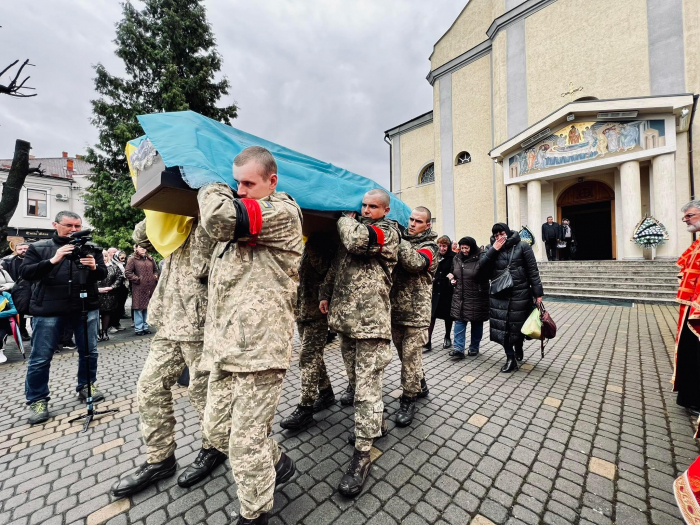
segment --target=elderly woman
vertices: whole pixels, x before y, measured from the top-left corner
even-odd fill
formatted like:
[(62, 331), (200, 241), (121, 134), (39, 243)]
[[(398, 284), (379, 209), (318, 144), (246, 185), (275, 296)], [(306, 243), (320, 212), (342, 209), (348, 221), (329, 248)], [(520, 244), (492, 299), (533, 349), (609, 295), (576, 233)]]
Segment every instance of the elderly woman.
[(481, 252), (475, 240), (471, 237), (463, 237), (459, 242), (460, 252), (454, 257), (452, 270), (448, 277), (454, 286), (454, 291), (451, 308), (451, 314), (455, 321), (454, 351), (450, 352), (450, 356), (461, 359), (465, 358), (465, 345), (467, 324), (471, 323), (471, 336), (468, 353), (469, 356), (478, 356), (480, 344), (483, 333), (483, 323), (489, 319), (489, 287), (488, 276), (481, 263)]
[(452, 263), (455, 255), (451, 248), (452, 242), (448, 236), (442, 235), (437, 241), (439, 249), (438, 260), (438, 266), (433, 281), (432, 287), (431, 310), (431, 319), (428, 331), (428, 341), (424, 348), (424, 352), (431, 351), (431, 339), (435, 324), (437, 319), (443, 319), (445, 326), (445, 335), (443, 348), (450, 348), (452, 345), (451, 336), (453, 320), (450, 313), (452, 301), (453, 287), (446, 275), (452, 272)]
[(118, 303), (116, 290), (121, 286), (124, 278), (122, 272), (112, 260), (112, 255), (106, 249), (103, 253), (104, 261), (108, 271), (107, 276), (102, 280), (97, 283), (99, 295), (101, 326), (101, 331), (98, 337), (98, 341), (104, 341), (109, 340), (108, 328), (109, 328), (112, 315), (116, 315)]
[(125, 272), (126, 278), (131, 282), (132, 292), (132, 311), (134, 315), (134, 320), (135, 332), (138, 336), (150, 334), (149, 326), (147, 322), (147, 312), (148, 304), (155, 289), (158, 278), (158, 268), (153, 258), (148, 254), (146, 249), (136, 245), (134, 255), (128, 261), (126, 265)]
[(509, 271), (514, 285), (497, 294), (490, 294), (490, 340), (497, 342), (503, 346), (506, 354), (506, 364), (500, 369), (504, 374), (518, 370), (518, 361), (523, 360), (523, 347), (524, 337), (520, 330), (535, 306), (541, 302), (543, 294), (543, 288), (534, 254), (529, 244), (521, 240), (519, 234), (510, 230), (505, 223), (496, 223), (492, 228), (491, 245), (487, 246), (482, 258), (482, 263), (492, 281)]

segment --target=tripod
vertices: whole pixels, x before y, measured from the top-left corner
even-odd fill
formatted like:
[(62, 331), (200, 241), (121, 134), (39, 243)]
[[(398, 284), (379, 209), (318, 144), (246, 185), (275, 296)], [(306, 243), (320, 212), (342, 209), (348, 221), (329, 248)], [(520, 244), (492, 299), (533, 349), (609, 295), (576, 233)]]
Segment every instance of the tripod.
[[(86, 401), (87, 405), (87, 413), (69, 420), (70, 423), (84, 419), (83, 432), (87, 431), (90, 424), (94, 417), (105, 414), (119, 412), (115, 409), (99, 411), (94, 409), (92, 395), (92, 388), (90, 368), (90, 352), (88, 332), (88, 311), (86, 307), (87, 289), (87, 270), (79, 267), (78, 276), (78, 282), (80, 286), (81, 312), (81, 319), (83, 330), (83, 343), (85, 352), (87, 384), (88, 393)], [(69, 295), (72, 295), (72, 262), (69, 281)]]

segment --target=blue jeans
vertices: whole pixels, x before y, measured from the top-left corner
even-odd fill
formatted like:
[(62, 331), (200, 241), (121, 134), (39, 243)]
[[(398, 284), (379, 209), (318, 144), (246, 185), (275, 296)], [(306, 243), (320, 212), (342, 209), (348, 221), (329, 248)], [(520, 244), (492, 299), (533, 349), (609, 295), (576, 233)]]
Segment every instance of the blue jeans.
[[(60, 339), (66, 325), (72, 328), (79, 355), (76, 392), (87, 386), (85, 356), (87, 356), (81, 312), (63, 316), (49, 317), (34, 316), (32, 325), (33, 329), (31, 341), (32, 347), (27, 366), (25, 385), (25, 393), (28, 404), (41, 400), (49, 401), (49, 375), (51, 362), (54, 352), (58, 347)], [(90, 382), (95, 383), (96, 377), (98, 356), (97, 347), (97, 341), (99, 310), (93, 310), (88, 313), (88, 337)]]
[(133, 311), (134, 315), (134, 323), (136, 332), (144, 331), (149, 329), (149, 326), (147, 322), (147, 309), (137, 309)]
[[(456, 351), (463, 353), (465, 352), (465, 339), (467, 323), (460, 320), (455, 320), (454, 335), (454, 346)], [(483, 322), (471, 322), (471, 340), (469, 349), (475, 351), (479, 351), (480, 342), (483, 335)]]

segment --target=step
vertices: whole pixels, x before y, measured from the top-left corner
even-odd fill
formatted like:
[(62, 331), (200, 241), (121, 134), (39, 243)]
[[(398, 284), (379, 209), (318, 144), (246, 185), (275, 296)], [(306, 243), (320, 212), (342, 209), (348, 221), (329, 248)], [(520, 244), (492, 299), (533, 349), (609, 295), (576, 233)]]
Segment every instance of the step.
[(584, 281), (594, 283), (600, 283), (613, 281), (620, 282), (660, 284), (678, 286), (678, 279), (674, 276), (669, 277), (661, 276), (632, 276), (625, 274), (620, 275), (598, 274), (591, 273), (581, 274), (563, 275), (558, 273), (548, 272), (540, 272), (541, 281), (568, 281), (570, 280), (578, 282)]
[(676, 294), (678, 287), (677, 283), (651, 283), (647, 281), (626, 282), (604, 281), (600, 282), (594, 281), (590, 281), (573, 278), (568, 280), (548, 279), (542, 279), (543, 286), (546, 288), (551, 287), (559, 288), (560, 287), (569, 287), (579, 289), (583, 288), (594, 289), (616, 289), (645, 290), (651, 294), (659, 292), (670, 292)]
[(573, 288), (569, 286), (551, 286), (545, 288), (545, 294), (560, 294), (572, 297), (588, 294), (603, 296), (617, 296), (643, 298), (676, 299), (676, 292), (672, 291), (658, 291), (650, 292), (646, 290), (639, 290), (626, 288), (608, 289), (610, 290), (592, 287)]
[(545, 292), (545, 300), (561, 298), (565, 299), (574, 300), (579, 299), (583, 301), (608, 301), (626, 303), (653, 304), (674, 305), (678, 305), (675, 299), (670, 299), (651, 297), (643, 298), (612, 295), (601, 295), (588, 293), (586, 294), (578, 294), (574, 295), (568, 294), (553, 293)]
[(650, 267), (674, 269), (678, 268), (675, 262), (641, 261), (593, 261), (581, 260), (579, 261), (538, 261), (538, 265), (545, 267), (569, 268), (583, 266), (610, 267)]
[(577, 275), (587, 273), (595, 273), (599, 274), (603, 273), (613, 275), (652, 275), (675, 276), (678, 274), (678, 270), (663, 269), (659, 268), (655, 269), (637, 268), (611, 268), (607, 267), (583, 266), (575, 268), (566, 269), (549, 267), (538, 266), (540, 273), (571, 275)]

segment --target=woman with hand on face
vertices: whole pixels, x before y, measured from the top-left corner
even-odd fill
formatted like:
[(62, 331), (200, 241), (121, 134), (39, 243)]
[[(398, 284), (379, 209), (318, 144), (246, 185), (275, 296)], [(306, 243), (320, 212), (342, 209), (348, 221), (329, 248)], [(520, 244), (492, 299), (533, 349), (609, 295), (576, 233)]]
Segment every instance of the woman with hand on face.
[(519, 234), (510, 230), (505, 223), (496, 223), (492, 228), (491, 245), (487, 246), (482, 257), (482, 263), (492, 281), (509, 271), (513, 285), (497, 294), (490, 293), (490, 340), (503, 345), (507, 359), (505, 364), (500, 371), (508, 374), (518, 369), (518, 361), (522, 361), (524, 336), (520, 330), (535, 306), (542, 301), (543, 289), (536, 260), (532, 249), (529, 244), (521, 240)]
[(451, 308), (453, 293), (453, 287), (450, 281), (446, 276), (452, 272), (452, 265), (455, 254), (451, 248), (452, 242), (448, 236), (444, 235), (437, 239), (437, 243), (439, 248), (438, 260), (438, 264), (432, 285), (431, 310), (431, 319), (428, 331), (428, 341), (423, 351), (427, 352), (431, 350), (431, 339), (435, 324), (437, 319), (443, 319), (445, 324), (445, 335), (443, 348), (450, 348), (452, 345), (451, 336), (453, 321), (451, 314)]
[(450, 352), (450, 356), (461, 359), (465, 357), (466, 330), (467, 324), (471, 322), (471, 338), (468, 352), (468, 356), (477, 356), (483, 332), (483, 323), (489, 319), (489, 286), (488, 277), (481, 264), (481, 251), (472, 237), (463, 237), (459, 242), (459, 253), (454, 257), (452, 272), (447, 276), (454, 286), (454, 291), (451, 308), (451, 314), (455, 321), (454, 350)]

